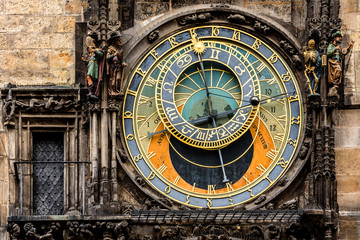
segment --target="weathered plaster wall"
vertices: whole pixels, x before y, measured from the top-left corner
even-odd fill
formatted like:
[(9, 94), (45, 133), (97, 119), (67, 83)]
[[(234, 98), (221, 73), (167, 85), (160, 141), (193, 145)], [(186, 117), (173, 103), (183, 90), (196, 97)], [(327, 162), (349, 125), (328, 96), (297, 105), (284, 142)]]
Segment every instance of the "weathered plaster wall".
[(360, 12), (360, 0), (341, 0), (340, 17), (343, 20), (342, 29), (344, 36), (342, 47), (346, 47), (351, 40), (355, 40), (355, 45), (350, 55), (346, 57), (345, 66), (345, 104), (357, 109), (338, 110), (335, 115), (335, 142), (336, 166), (338, 185), (338, 199), (340, 215), (340, 229), (339, 233), (340, 239), (360, 239), (360, 111), (359, 107), (360, 101)]
[(0, 2), (0, 85), (9, 82), (19, 85), (27, 85), (53, 83), (59, 85), (65, 85), (75, 83), (75, 66), (74, 62), (75, 48), (75, 21), (81, 21), (82, 7), (80, 0), (4, 0)]

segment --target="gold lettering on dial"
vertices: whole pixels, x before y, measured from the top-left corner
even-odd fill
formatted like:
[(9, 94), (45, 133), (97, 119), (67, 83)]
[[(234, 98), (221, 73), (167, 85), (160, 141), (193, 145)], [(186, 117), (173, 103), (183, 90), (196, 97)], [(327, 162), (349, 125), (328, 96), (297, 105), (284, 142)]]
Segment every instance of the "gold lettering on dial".
[(228, 192), (233, 191), (234, 191), (233, 186), (232, 188), (232, 183), (230, 182), (231, 183), (227, 182), (226, 184), (227, 190)]
[(240, 41), (241, 36), (240, 31), (237, 31), (235, 30), (232, 37), (235, 41), (236, 40)]
[(291, 120), (291, 124), (295, 124), (299, 125), (300, 123), (300, 116), (296, 117), (293, 117)]
[(163, 164), (159, 167), (158, 172), (160, 172), (162, 174), (167, 168), (167, 166)]
[(134, 157), (134, 161), (137, 162), (142, 159), (143, 159), (143, 156), (140, 154), (138, 154), (138, 155)]
[(258, 50), (260, 48), (261, 44), (262, 44), (260, 40), (256, 39), (256, 40), (252, 46), (252, 48), (255, 48), (253, 49)]
[(167, 195), (168, 194), (171, 192), (171, 187), (169, 186), (167, 186), (164, 191)]
[(149, 180), (151, 180), (155, 178), (155, 173), (151, 171), (147, 178)]
[(253, 197), (254, 197), (254, 194), (252, 193), (252, 189), (248, 189), (249, 193), (250, 191), (250, 196)]
[(189, 197), (190, 199), (190, 195), (187, 195), (186, 200), (187, 200), (186, 203), (187, 204), (190, 202)]
[(249, 185), (250, 183), (250, 181), (246, 178), (248, 177), (244, 175), (243, 178)]
[(276, 150), (272, 149), (271, 149), (267, 152), (266, 156), (272, 160), (274, 160), (276, 156), (277, 152)]
[(216, 194), (216, 193), (215, 189), (216, 185), (208, 185), (208, 194)]
[(151, 153), (150, 151), (147, 155), (148, 159), (150, 159), (156, 155), (156, 154), (153, 150)]
[(176, 185), (177, 185), (178, 181), (179, 183), (180, 177), (181, 176), (177, 176), (174, 181), (173, 183)]
[(146, 86), (153, 87), (156, 85), (157, 80), (156, 80), (151, 77), (150, 77), (146, 80), (145, 84)]
[(196, 191), (195, 190), (196, 183), (194, 182), (192, 189), (192, 192)]
[(167, 114), (171, 121), (173, 121), (179, 117), (177, 116), (175, 108), (169, 107), (168, 107), (165, 109)]
[(207, 206), (209, 209), (212, 205), (212, 199), (208, 198), (207, 199)]
[(234, 205), (232, 197), (229, 197), (229, 201), (230, 205)]
[(219, 56), (220, 50), (211, 49), (212, 52), (210, 58), (215, 59), (219, 59), (218, 56)]
[(265, 172), (266, 168), (260, 163), (256, 168), (262, 172)]

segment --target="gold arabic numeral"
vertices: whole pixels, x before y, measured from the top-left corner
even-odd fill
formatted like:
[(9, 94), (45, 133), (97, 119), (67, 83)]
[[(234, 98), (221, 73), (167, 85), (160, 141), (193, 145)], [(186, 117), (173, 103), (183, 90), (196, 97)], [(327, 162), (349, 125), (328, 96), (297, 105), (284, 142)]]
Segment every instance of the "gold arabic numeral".
[(265, 63), (261, 63), (260, 65), (256, 67), (256, 68), (258, 72), (262, 72), (265, 68), (266, 67)]
[(186, 204), (189, 204), (190, 200), (189, 201), (190, 195), (187, 195), (186, 199), (186, 201), (187, 199)]
[(155, 87), (157, 80), (156, 80), (151, 77), (150, 77), (146, 80), (145, 84), (146, 86), (151, 87)]
[(293, 102), (298, 101), (299, 100), (298, 95), (294, 96), (291, 96), (288, 98), (290, 103)]
[(279, 132), (275, 134), (274, 139), (274, 140), (279, 141), (281, 142), (283, 139), (285, 135), (285, 132)]
[(130, 141), (134, 139), (134, 135), (132, 134), (130, 134), (126, 136), (126, 139)]
[(241, 39), (241, 32), (240, 31), (234, 30), (234, 32), (232, 38), (232, 39), (240, 41)]
[(229, 199), (229, 203), (230, 205), (234, 205), (232, 197), (230, 195)]
[(150, 97), (145, 96), (141, 95), (139, 101), (139, 105), (142, 105), (148, 103), (150, 101)]
[(196, 191), (195, 190), (196, 182), (194, 182), (192, 188), (192, 192)]
[(236, 73), (240, 76), (245, 72), (246, 72), (246, 70), (244, 66), (242, 69), (242, 66), (241, 68), (242, 64), (238, 64), (240, 65), (235, 66), (234, 69)]
[(261, 163), (255, 168), (261, 171), (263, 173), (264, 173), (266, 169)]
[(218, 61), (219, 57), (218, 59), (220, 51), (221, 50), (211, 49), (212, 52), (210, 58), (215, 59), (217, 59)]
[(291, 124), (295, 124), (299, 125), (300, 123), (300, 116), (296, 117), (293, 117), (291, 120)]
[(228, 193), (229, 192), (234, 191), (233, 186), (232, 188), (232, 183), (231, 182), (227, 182), (226, 185)]
[(253, 49), (258, 50), (260, 48), (261, 44), (262, 44), (260, 40), (256, 39), (253, 45), (252, 46)]
[(176, 109), (171, 107), (168, 107), (165, 109), (167, 114), (171, 121), (173, 121), (178, 118), (177, 114), (176, 113)]
[(126, 111), (123, 116), (125, 117), (123, 118), (133, 118), (133, 116), (132, 112), (128, 111)]
[(149, 180), (153, 180), (155, 177), (156, 176), (154, 172), (152, 171), (151, 171), (147, 178)]
[(180, 179), (180, 176), (177, 176), (174, 181), (173, 183), (176, 185), (177, 185)]
[(221, 33), (220, 32), (218, 27), (212, 27), (212, 36), (217, 36)]
[(285, 74), (281, 75), (281, 80), (284, 82), (289, 82), (291, 79), (290, 73), (288, 72)]
[(248, 190), (250, 193), (250, 197), (254, 197), (255, 196), (252, 192), (252, 189), (248, 189)]
[(272, 79), (266, 79), (267, 84), (272, 85), (276, 83), (276, 79), (274, 78), (270, 78)]
[(134, 161), (137, 162), (142, 159), (143, 159), (143, 156), (140, 154), (139, 154), (134, 157)]
[(137, 69), (137, 73), (142, 76), (145, 76), (146, 75), (146, 71), (142, 70), (140, 67)]
[(269, 61), (273, 64), (277, 62), (278, 58), (278, 56), (274, 53), (269, 59)]
[(252, 183), (248, 180), (248, 179), (246, 175), (244, 175), (243, 178), (247, 183), (248, 184)]
[(164, 191), (167, 195), (168, 194), (171, 192), (171, 186), (167, 186)]
[(150, 151), (147, 155), (148, 159), (150, 159), (156, 155), (156, 154), (153, 150), (151, 153)]
[(294, 140), (290, 138), (289, 137), (288, 143), (293, 146), (296, 147), (297, 141), (298, 140)]
[(272, 160), (274, 160), (277, 154), (277, 151), (273, 149), (271, 149), (267, 152), (266, 157), (267, 157), (271, 159)]
[(286, 162), (284, 158), (281, 158), (277, 163), (277, 165), (279, 165), (283, 168), (285, 168), (288, 162), (287, 160)]
[(215, 189), (216, 185), (208, 185), (208, 194), (216, 194), (216, 193)]
[(177, 45), (178, 45), (178, 43), (175, 38), (176, 37), (171, 37), (168, 39), (172, 47), (173, 47)]
[(157, 169), (158, 172), (162, 174), (167, 168), (167, 166), (163, 164)]
[(212, 204), (212, 199), (210, 198), (205, 199), (207, 200), (207, 207), (210, 208), (211, 208)]

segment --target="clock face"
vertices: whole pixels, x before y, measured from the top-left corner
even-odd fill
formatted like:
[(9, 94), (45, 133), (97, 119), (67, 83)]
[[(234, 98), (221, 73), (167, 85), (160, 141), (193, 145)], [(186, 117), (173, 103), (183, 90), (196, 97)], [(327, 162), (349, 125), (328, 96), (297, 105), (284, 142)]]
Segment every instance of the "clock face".
[(152, 187), (164, 195), (182, 204), (193, 207), (224, 208), (244, 203), (258, 196), (274, 184), (281, 175), (285, 173), (292, 160), (300, 139), (303, 118), (302, 99), (296, 79), (286, 63), (277, 52), (261, 40), (245, 32), (225, 26), (204, 26), (189, 29), (173, 34), (152, 48), (139, 62), (132, 74), (125, 97), (122, 115), (125, 140), (133, 165)]

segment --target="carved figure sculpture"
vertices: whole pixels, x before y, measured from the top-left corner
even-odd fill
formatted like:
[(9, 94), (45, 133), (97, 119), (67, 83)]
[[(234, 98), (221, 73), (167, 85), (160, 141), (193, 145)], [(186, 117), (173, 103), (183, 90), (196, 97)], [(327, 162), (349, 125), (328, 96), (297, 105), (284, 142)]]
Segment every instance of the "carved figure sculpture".
[(115, 34), (117, 35), (113, 35), (110, 39), (110, 46), (107, 52), (107, 57), (106, 55), (107, 63), (107, 73), (109, 81), (108, 86), (108, 91), (109, 95), (123, 95), (124, 87), (123, 75), (124, 69), (127, 65), (123, 58), (123, 49), (121, 46), (121, 34)]
[(88, 52), (87, 57), (83, 56), (82, 59), (86, 64), (87, 68), (85, 81), (89, 89), (89, 95), (98, 95), (99, 93), (99, 83), (100, 83), (102, 79), (103, 65), (104, 63), (103, 58), (104, 54), (102, 50), (98, 48), (95, 47), (94, 41), (89, 35), (86, 39), (86, 43)]
[(342, 35), (343, 34), (339, 31), (335, 31), (331, 36), (332, 37), (332, 41), (328, 46), (327, 50), (328, 64), (328, 76), (329, 92), (328, 96), (338, 96), (337, 90), (342, 80), (342, 60), (343, 56), (341, 55), (346, 55), (349, 53), (353, 46), (354, 42), (351, 42), (347, 48), (341, 49)]
[(309, 40), (307, 49), (304, 52), (305, 65), (305, 69), (304, 73), (307, 81), (307, 86), (308, 84), (310, 94), (315, 94), (318, 88), (318, 83), (321, 76), (321, 58), (319, 53), (315, 48), (315, 42), (312, 38), (311, 40)]

